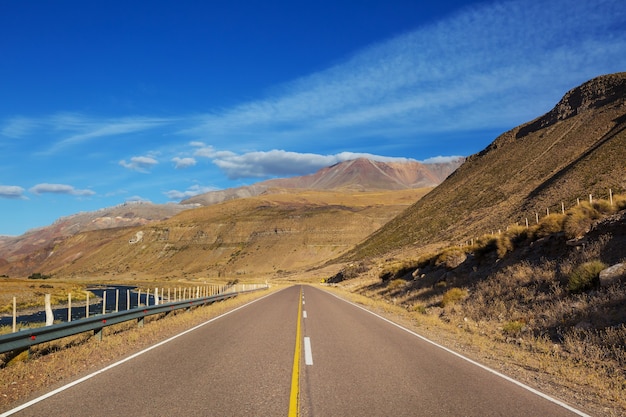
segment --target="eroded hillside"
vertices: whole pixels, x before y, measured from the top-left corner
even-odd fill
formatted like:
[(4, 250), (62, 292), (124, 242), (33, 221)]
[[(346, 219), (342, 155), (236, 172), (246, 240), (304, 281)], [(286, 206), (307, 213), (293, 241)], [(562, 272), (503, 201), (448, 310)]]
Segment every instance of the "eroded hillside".
[(427, 244), (436, 242), (457, 243), (518, 223), (533, 222), (537, 215), (561, 211), (561, 203), (568, 209), (589, 195), (607, 198), (611, 189), (615, 194), (626, 189), (626, 72), (596, 78), (568, 92), (551, 112), (533, 121), (504, 133), (483, 151), (468, 158), (465, 163), (429, 194), (377, 232), (353, 252), (353, 258), (362, 258), (401, 248), (417, 250)]
[(12, 276), (26, 276), (36, 271), (57, 276), (97, 276), (113, 279), (135, 276), (158, 276), (162, 278), (198, 277), (209, 278), (252, 275), (269, 277), (307, 269), (340, 255), (350, 249), (426, 193), (429, 189), (389, 192), (365, 193), (326, 192), (307, 190), (290, 190), (262, 197), (252, 197), (185, 211), (165, 221), (137, 227), (119, 229), (99, 230), (76, 234), (35, 252), (20, 260), (0, 267), (0, 272)]

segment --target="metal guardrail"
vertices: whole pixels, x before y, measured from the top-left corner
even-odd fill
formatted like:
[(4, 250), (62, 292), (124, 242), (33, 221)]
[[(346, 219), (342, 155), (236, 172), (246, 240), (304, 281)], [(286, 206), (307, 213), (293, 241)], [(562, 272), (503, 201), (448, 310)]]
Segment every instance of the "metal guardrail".
[(152, 315), (209, 304), (237, 296), (236, 295), (257, 290), (253, 289), (235, 292), (230, 292), (211, 296), (165, 303), (151, 306), (138, 307), (133, 309), (94, 316), (73, 321), (56, 324), (39, 328), (25, 329), (9, 334), (0, 335), (0, 354), (16, 350), (23, 350), (32, 346), (89, 331), (94, 331), (94, 334), (101, 338), (103, 328), (109, 326), (136, 319), (142, 324), (144, 317)]

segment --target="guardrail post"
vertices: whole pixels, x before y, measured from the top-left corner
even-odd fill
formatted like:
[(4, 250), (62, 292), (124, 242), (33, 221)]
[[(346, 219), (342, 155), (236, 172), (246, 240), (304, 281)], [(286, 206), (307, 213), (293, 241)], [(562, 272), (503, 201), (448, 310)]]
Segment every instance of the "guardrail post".
[(137, 322), (138, 328), (143, 328), (144, 326), (144, 318), (143, 316), (138, 318), (137, 317)]
[(100, 328), (94, 329), (94, 336), (98, 341), (102, 341), (102, 337), (103, 329), (102, 327)]

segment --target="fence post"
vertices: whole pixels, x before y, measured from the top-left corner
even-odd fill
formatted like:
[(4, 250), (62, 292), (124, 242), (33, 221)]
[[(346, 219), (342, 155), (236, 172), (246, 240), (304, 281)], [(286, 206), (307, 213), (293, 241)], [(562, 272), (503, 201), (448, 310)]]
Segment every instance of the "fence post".
[(591, 205), (593, 202), (592, 194), (589, 194), (589, 201)]
[(104, 290), (103, 291), (103, 298), (102, 309), (102, 313), (103, 315), (106, 314), (106, 305), (107, 293), (106, 289)]
[(141, 303), (140, 304), (141, 290), (140, 288), (138, 291), (138, 300), (137, 307), (139, 307)]
[(130, 310), (131, 302), (130, 303), (131, 294), (130, 289), (127, 289), (126, 297), (127, 303), (126, 303), (127, 305), (126, 310)]
[(51, 305), (51, 295), (49, 294), (45, 294), (45, 300), (44, 298), (46, 317), (46, 326), (49, 326), (53, 324), (54, 319), (52, 310)]
[(15, 333), (17, 329), (16, 328), (16, 297), (13, 297), (13, 313), (12, 328), (12, 332)]
[(119, 289), (116, 289), (116, 297), (115, 312), (118, 312), (119, 310)]
[(90, 295), (89, 291), (86, 291), (86, 299), (85, 316), (87, 318), (89, 318), (89, 313), (90, 299)]
[(565, 214), (564, 203), (565, 202), (561, 202), (562, 214)]
[(613, 196), (612, 189), (609, 189), (610, 205), (613, 206)]
[(72, 302), (71, 293), (72, 292), (68, 293), (68, 322), (71, 322), (72, 318), (71, 319), (72, 307)]

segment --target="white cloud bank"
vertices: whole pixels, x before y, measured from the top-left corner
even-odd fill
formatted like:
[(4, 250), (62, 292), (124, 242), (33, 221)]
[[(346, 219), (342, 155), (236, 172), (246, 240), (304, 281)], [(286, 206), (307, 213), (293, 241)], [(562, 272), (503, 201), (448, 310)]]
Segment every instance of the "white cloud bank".
[(197, 149), (194, 155), (208, 158), (226, 174), (229, 179), (254, 178), (261, 178), (279, 176), (306, 175), (328, 166), (344, 161), (363, 158), (385, 162), (411, 160), (406, 158), (385, 157), (368, 153), (343, 152), (333, 155), (323, 155), (312, 153), (301, 153), (282, 150), (259, 151), (237, 154), (233, 152), (217, 151), (212, 147), (196, 142)]

